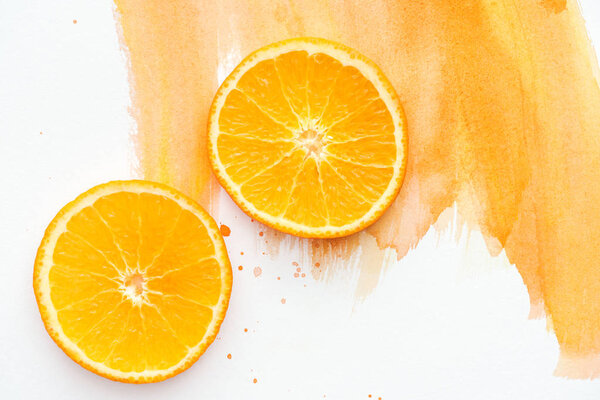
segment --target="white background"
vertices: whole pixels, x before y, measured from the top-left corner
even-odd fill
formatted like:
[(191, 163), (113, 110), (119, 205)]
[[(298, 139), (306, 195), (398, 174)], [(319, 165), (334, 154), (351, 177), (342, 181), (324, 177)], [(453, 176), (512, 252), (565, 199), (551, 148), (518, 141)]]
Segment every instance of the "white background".
[[(261, 253), (255, 225), (226, 198), (218, 221), (233, 227), (227, 243), (234, 270), (234, 285), (229, 311), (217, 340), (190, 370), (163, 383), (137, 386), (112, 382), (90, 373), (71, 361), (47, 336), (39, 316), (32, 289), (32, 272), (35, 253), (48, 222), (64, 204), (89, 187), (109, 180), (133, 177), (134, 156), (129, 136), (135, 125), (128, 113), (129, 97), (125, 57), (119, 49), (111, 1), (0, 1), (0, 243), (0, 399), (196, 398), (201, 399), (368, 399), (368, 395), (390, 399), (600, 399), (600, 381), (574, 381), (552, 376), (559, 352), (555, 337), (547, 331), (543, 320), (528, 321), (529, 305), (525, 285), (503, 254), (491, 259), (478, 232), (463, 232), (457, 244), (453, 232), (429, 232), (414, 251), (384, 273), (375, 292), (360, 303), (353, 298), (358, 272), (350, 269), (331, 277), (327, 282), (314, 281), (303, 264), (307, 279), (292, 278), (299, 255), (285, 250), (275, 260)], [(597, 45), (600, 41), (600, 6), (596, 0), (581, 1), (590, 34)], [(260, 265), (263, 274), (255, 278), (253, 268)]]

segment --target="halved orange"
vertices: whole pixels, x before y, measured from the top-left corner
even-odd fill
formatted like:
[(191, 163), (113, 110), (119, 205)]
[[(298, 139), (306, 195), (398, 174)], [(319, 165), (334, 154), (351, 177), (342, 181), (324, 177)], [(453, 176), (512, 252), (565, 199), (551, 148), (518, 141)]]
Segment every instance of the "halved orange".
[(344, 236), (362, 229), (377, 220), (397, 196), (404, 178), (407, 149), (406, 121), (398, 96), (377, 65), (356, 51), (338, 43), (316, 38), (298, 38), (272, 44), (253, 53), (243, 60), (226, 79), (218, 90), (210, 110), (208, 144), (210, 161), (217, 178), (236, 203), (248, 214), (267, 225), (298, 236), (323, 238)]
[(52, 339), (76, 362), (95, 373), (117, 381), (143, 383), (163, 380), (183, 371), (193, 364), (214, 340), (225, 314), (229, 301), (232, 279), (231, 268), (224, 243), (216, 223), (197, 203), (167, 186), (144, 181), (114, 181), (90, 189), (65, 206), (48, 226), (37, 254), (34, 270), (34, 290), (44, 324)]

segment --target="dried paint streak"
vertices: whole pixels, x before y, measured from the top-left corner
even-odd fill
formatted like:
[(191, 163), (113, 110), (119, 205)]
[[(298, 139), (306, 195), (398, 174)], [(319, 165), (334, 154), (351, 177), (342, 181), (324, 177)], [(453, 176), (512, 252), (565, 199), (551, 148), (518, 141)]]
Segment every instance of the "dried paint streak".
[(208, 109), (217, 86), (216, 66), (218, 61), (217, 46), (218, 39), (215, 27), (217, 15), (210, 15), (196, 3), (189, 1), (170, 1), (116, 0), (116, 14), (120, 27), (120, 35), (128, 56), (132, 94), (132, 112), (137, 124), (137, 133), (134, 138), (139, 159), (139, 169), (144, 178), (169, 184), (178, 188), (207, 206), (216, 205), (211, 199), (216, 191), (211, 189), (215, 184), (210, 172), (205, 143)]
[(179, 0), (171, 2), (116, 0), (124, 43), (128, 49), (132, 74), (133, 110), (138, 126), (137, 142), (143, 176), (170, 183), (209, 203), (211, 187), (204, 147), (206, 114), (217, 84), (247, 53), (268, 43), (296, 36), (320, 36), (346, 43), (372, 58), (392, 81), (404, 104), (408, 120), (410, 139), (406, 181), (398, 198), (382, 219), (366, 231), (344, 239), (307, 241), (262, 228), (273, 255), (281, 248), (300, 246), (309, 255), (302, 265), (322, 265), (312, 269), (313, 276), (325, 280), (343, 268), (359, 268), (358, 297), (367, 295), (380, 281), (391, 247), (400, 258), (413, 248), (447, 208), (456, 204), (467, 225), (481, 230), (493, 255), (504, 249), (510, 261), (515, 264), (529, 290), (533, 315), (546, 313), (562, 350), (557, 373), (578, 378), (600, 375), (600, 253), (596, 248), (600, 234), (600, 96), (597, 65), (576, 0), (494, 0), (452, 1), (373, 0), (366, 10), (362, 1), (291, 1), (274, 3), (270, 0), (238, 1)]

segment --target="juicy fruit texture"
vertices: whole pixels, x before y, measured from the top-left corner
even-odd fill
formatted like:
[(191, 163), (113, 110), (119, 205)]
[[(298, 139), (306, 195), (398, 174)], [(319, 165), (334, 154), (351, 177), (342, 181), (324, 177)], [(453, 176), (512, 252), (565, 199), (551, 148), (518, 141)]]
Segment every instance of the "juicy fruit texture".
[(286, 232), (307, 237), (338, 237), (355, 232), (374, 222), (393, 201), (401, 186), (404, 175), (407, 146), (405, 117), (395, 91), (375, 64), (352, 49), (323, 39), (301, 38), (272, 44), (250, 55), (233, 71), (220, 88), (211, 107), (209, 123), (209, 151), (211, 164), (220, 182), (240, 207), (259, 221)]
[(34, 271), (34, 289), (44, 324), (52, 338), (68, 355), (83, 366), (105, 377), (119, 381), (141, 383), (163, 380), (188, 368), (213, 341), (226, 312), (231, 288), (231, 269), (224, 243), (215, 222), (200, 206), (180, 193), (163, 185), (142, 181), (117, 181), (98, 186), (86, 192), (63, 208), (48, 227), (37, 255)]

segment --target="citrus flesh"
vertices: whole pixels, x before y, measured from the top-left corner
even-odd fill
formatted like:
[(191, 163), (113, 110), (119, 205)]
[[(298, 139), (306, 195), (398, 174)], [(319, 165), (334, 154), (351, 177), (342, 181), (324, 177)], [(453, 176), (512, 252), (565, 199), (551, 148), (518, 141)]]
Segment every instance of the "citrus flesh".
[(219, 88), (210, 110), (208, 145), (211, 165), (219, 181), (237, 204), (247, 213), (263, 223), (282, 231), (300, 236), (325, 238), (349, 235), (375, 222), (395, 198), (402, 184), (406, 164), (407, 142), (405, 117), (398, 97), (390, 83), (375, 64), (354, 50), (340, 44), (317, 38), (298, 38), (272, 44), (252, 53), (237, 66)]
[(47, 228), (36, 258), (34, 270), (34, 290), (44, 324), (52, 339), (74, 360), (86, 368), (110, 379), (126, 382), (139, 383), (160, 381), (179, 373), (193, 364), (214, 340), (227, 309), (231, 288), (231, 269), (224, 243), (216, 223), (197, 203), (167, 186), (144, 181), (114, 181), (92, 188), (64, 207)]

